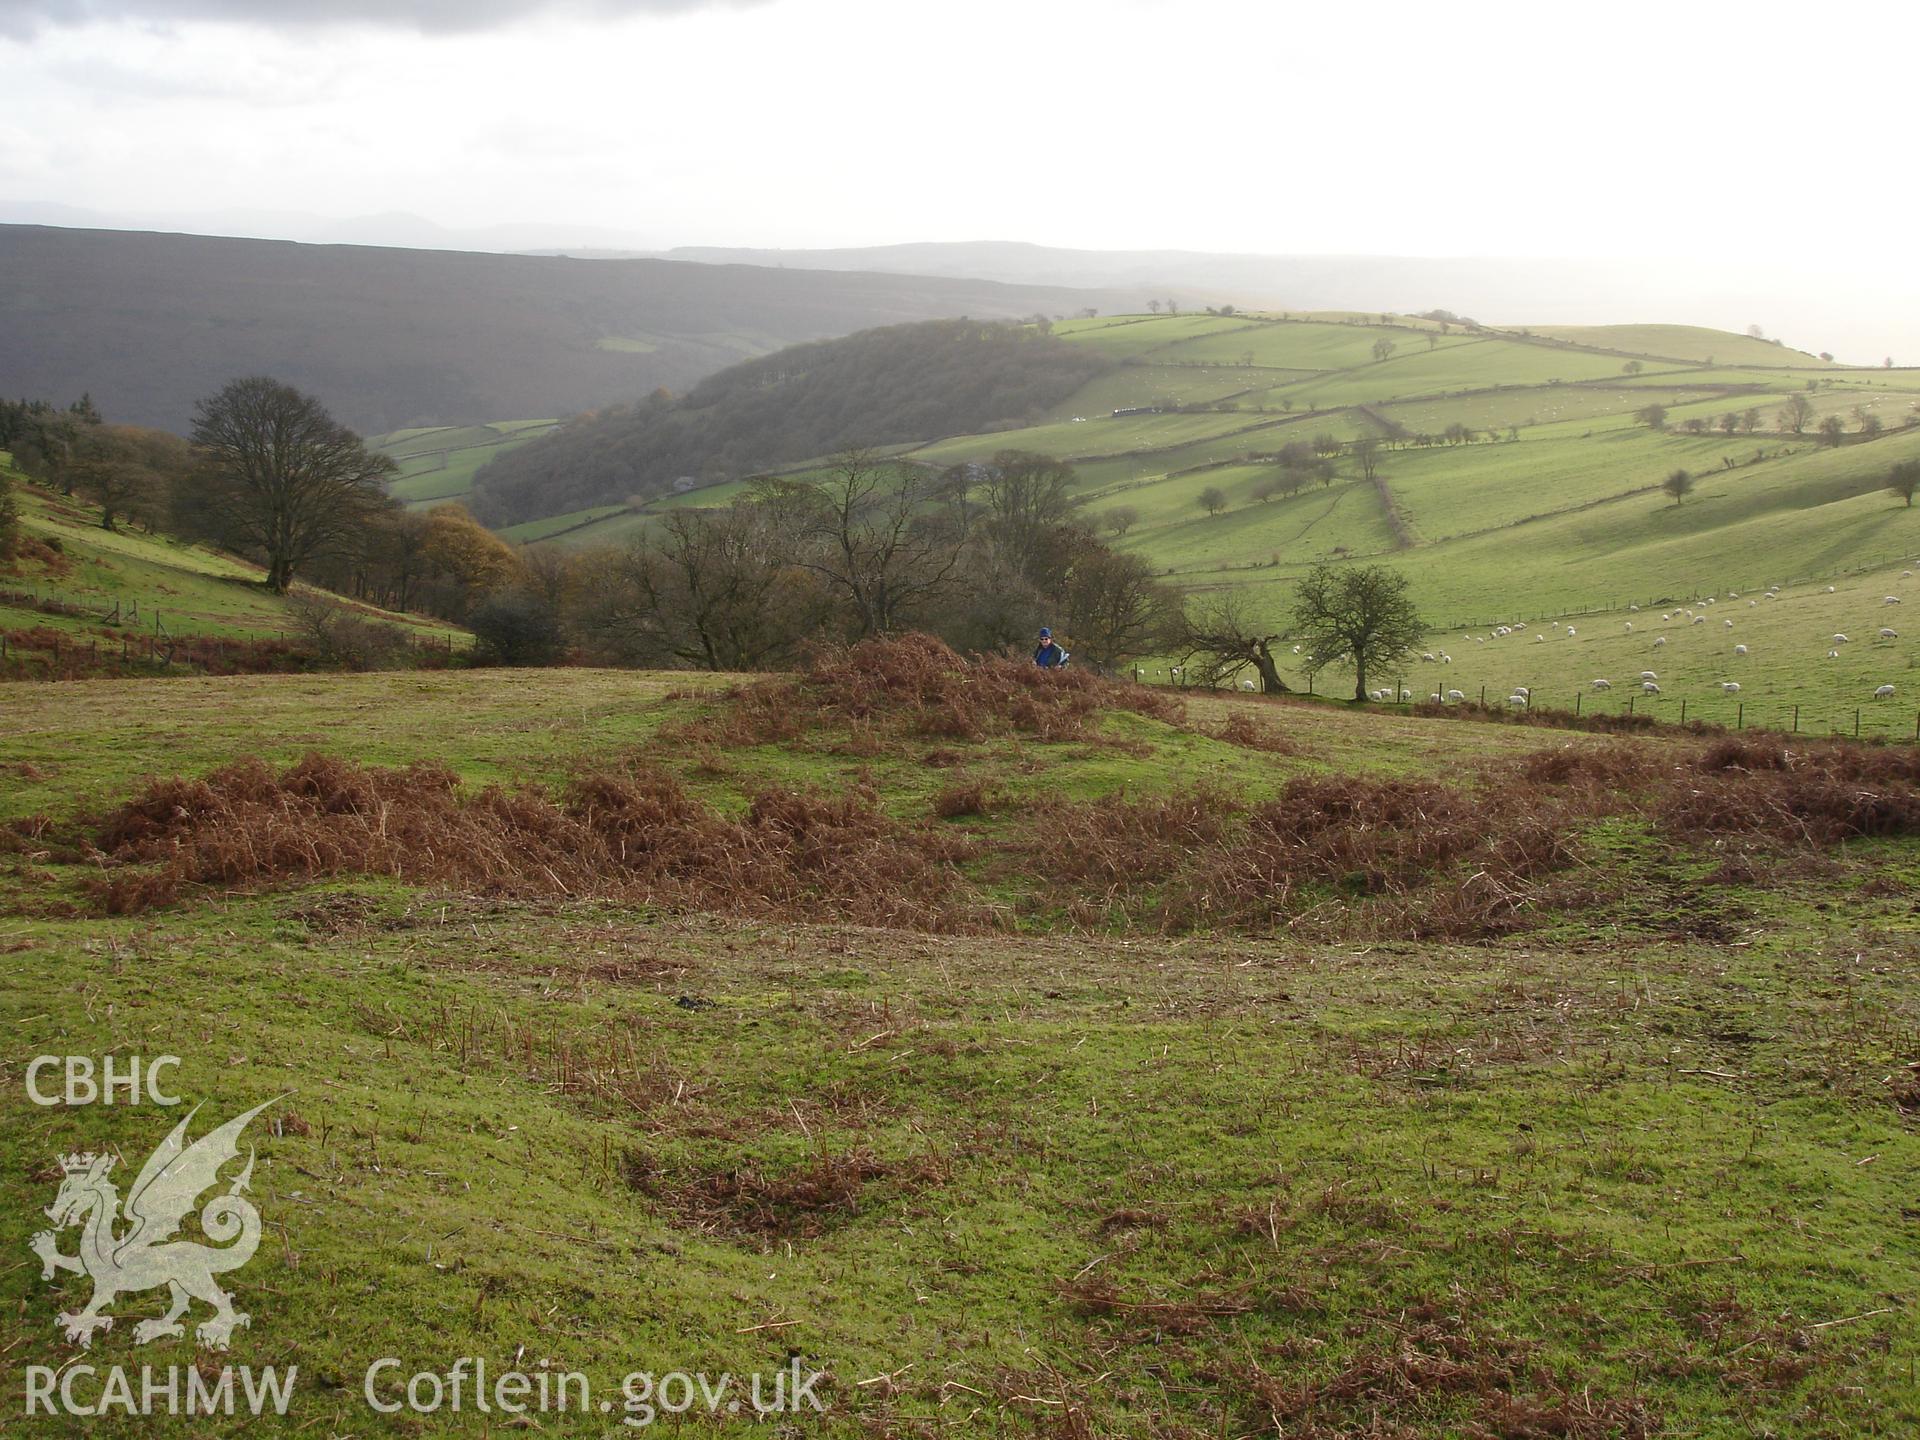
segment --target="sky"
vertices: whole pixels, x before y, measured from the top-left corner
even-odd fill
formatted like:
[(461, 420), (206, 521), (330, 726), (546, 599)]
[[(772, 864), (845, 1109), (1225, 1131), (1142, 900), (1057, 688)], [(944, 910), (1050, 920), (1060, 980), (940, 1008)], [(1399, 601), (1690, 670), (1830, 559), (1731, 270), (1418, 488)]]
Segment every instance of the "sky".
[(1780, 6), (1720, 3), (1299, 5), (1273, 0), (447, 0), (0, 0), (0, 198), (120, 212), (282, 211), (340, 218), (399, 210), (457, 229), (533, 223), (635, 243), (801, 246), (994, 237), (1100, 249), (1165, 247), (1269, 253), (1718, 257), (1903, 267), (1916, 221), (1907, 74), (1920, 34), (1920, 5)]

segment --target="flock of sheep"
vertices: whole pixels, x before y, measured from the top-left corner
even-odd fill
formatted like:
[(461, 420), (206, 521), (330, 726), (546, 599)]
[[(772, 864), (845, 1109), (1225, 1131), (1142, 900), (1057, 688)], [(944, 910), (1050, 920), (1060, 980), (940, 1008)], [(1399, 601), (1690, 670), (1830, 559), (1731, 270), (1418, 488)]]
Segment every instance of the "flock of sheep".
[[(1661, 614), (1661, 621), (1670, 624), (1683, 619), (1690, 627), (1709, 623), (1704, 607), (1715, 606), (1718, 597), (1708, 596), (1697, 608), (1684, 606)], [(1462, 641), (1489, 645), (1529, 630), (1525, 623), (1493, 626), (1485, 635), (1462, 634)], [(1535, 643), (1548, 643), (1551, 632), (1564, 631), (1564, 639), (1575, 639), (1579, 633), (1573, 625), (1555, 621), (1544, 630), (1534, 632)], [(1644, 694), (1661, 694), (1658, 673), (1650, 669), (1640, 672), (1637, 683)], [(1509, 706), (1524, 707), (1531, 705), (1532, 691), (1526, 686), (1515, 686), (1506, 698)], [(1458, 688), (1431, 692), (1432, 702), (1460, 702), (1466, 697)], [(1747, 598), (1747, 606), (1757, 608), (1762, 601), (1780, 600), (1780, 585), (1771, 585), (1757, 598)], [(1851, 642), (1845, 633), (1833, 634), (1826, 657), (1839, 658), (1839, 647)], [(1444, 652), (1427, 651), (1420, 656), (1424, 663), (1449, 664), (1452, 656)], [(1892, 699), (1896, 687), (1889, 683), (1874, 688), (1873, 699)], [(1718, 688), (1727, 695), (1740, 695), (1742, 688), (1738, 681), (1722, 680)], [(1613, 688), (1611, 679), (1597, 678), (1590, 682), (1592, 690), (1605, 693)], [(1896, 629), (1883, 625), (1878, 631), (1880, 640), (1891, 641), (1899, 638)], [(1742, 643), (1732, 646), (1733, 657), (1748, 657), (1750, 647)], [(1669, 637), (1660, 635), (1651, 640), (1651, 648), (1657, 650), (1667, 645)], [(1373, 693), (1376, 700), (1393, 700), (1394, 692), (1389, 689)], [(1883, 596), (1883, 606), (1902, 603), (1898, 595)], [(1736, 626), (1733, 617), (1722, 618), (1723, 630), (1731, 630)], [(1634, 620), (1623, 621), (1626, 635), (1636, 633)], [(1729, 591), (1728, 600), (1741, 599), (1738, 591)], [(1639, 605), (1630, 605), (1630, 613), (1639, 613)], [(1828, 585), (1825, 593), (1834, 594), (1836, 587)], [(1403, 700), (1410, 698), (1404, 689), (1398, 696)], [(1908, 569), (1902, 575), (1910, 578), (1914, 572)]]

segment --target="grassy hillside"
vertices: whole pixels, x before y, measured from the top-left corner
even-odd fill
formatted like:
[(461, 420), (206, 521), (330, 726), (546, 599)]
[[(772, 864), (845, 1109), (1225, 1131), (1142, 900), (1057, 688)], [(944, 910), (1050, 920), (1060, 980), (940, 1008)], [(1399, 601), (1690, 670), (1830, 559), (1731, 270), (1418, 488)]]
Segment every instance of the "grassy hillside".
[[(1920, 370), (1848, 368), (1747, 336), (1663, 324), (1489, 331), (1394, 316), (1103, 316), (1058, 323), (1054, 335), (1115, 363), (1030, 426), (929, 439), (898, 452), (912, 461), (941, 467), (1023, 447), (1073, 461), (1089, 519), (1124, 506), (1139, 517), (1120, 542), (1190, 591), (1243, 590), (1275, 622), (1284, 620), (1295, 578), (1318, 560), (1386, 561), (1407, 572), (1422, 610), (1440, 626), (1429, 643), (1472, 671), (1437, 689), (1542, 688), (1563, 704), (1598, 677), (1616, 688), (1587, 694), (1582, 705), (1626, 706), (1620, 679), (1651, 667), (1582, 651), (1495, 646), (1470, 662), (1457, 638), (1509, 622), (1595, 614), (1587, 630), (1626, 633), (1627, 607), (1782, 585), (1818, 624), (1758, 637), (1737, 676), (1706, 654), (1690, 656), (1645, 706), (1736, 721), (1746, 711), (1852, 728), (1854, 710), (1889, 682), (1903, 698), (1913, 650), (1904, 636), (1880, 644), (1881, 617), (1827, 609), (1826, 583), (1843, 595), (1895, 582), (1920, 552), (1920, 519), (1879, 487), (1893, 464), (1920, 457)], [(630, 538), (664, 505), (726, 503), (737, 487), (722, 485), (642, 506), (578, 510), (513, 528), (514, 538), (576, 544)], [(1362, 479), (1352, 455), (1339, 456), (1330, 481), (1275, 491), (1285, 447), (1384, 438), (1376, 480)], [(1827, 664), (1818, 630), (1864, 629), (1875, 644)], [(1792, 394), (1808, 400), (1812, 417), (1799, 435), (1784, 430), (1777, 413)], [(1696, 475), (1696, 490), (1676, 507), (1658, 486), (1677, 467)], [(1883, 706), (1861, 716), (1862, 730), (1912, 728)], [(1816, 432), (1826, 416), (1841, 417), (1844, 443), (1833, 449)], [(1198, 499), (1209, 488), (1225, 493), (1228, 509), (1208, 516)], [(1659, 431), (1635, 418), (1650, 403), (1669, 412)], [(1673, 637), (1671, 655), (1693, 648), (1695, 636)], [(1726, 702), (1726, 682), (1742, 684), (1741, 699)]]
[(496, 421), (481, 425), (412, 428), (367, 438), (369, 447), (392, 457), (400, 468), (388, 485), (392, 493), (416, 510), (442, 503), (465, 503), (472, 492), (474, 475), (486, 462), (555, 429), (557, 420)]
[[(267, 664), (275, 647), (286, 650), (285, 663), (297, 663), (290, 644), (300, 638), (297, 598), (275, 596), (264, 590), (260, 567), (207, 548), (127, 528), (112, 532), (100, 528), (95, 508), (24, 480), (0, 451), (0, 469), (12, 479), (26, 544), (12, 565), (0, 564), (0, 634), (6, 638), (6, 674), (37, 674), (50, 665), (87, 671), (103, 665), (171, 671), (242, 664), (250, 646), (262, 651), (252, 659)], [(461, 641), (465, 632), (424, 617), (391, 613), (353, 602), (352, 609), (426, 644), (443, 646)]]
[[(0, 1003), (12, 1069), (39, 1052), (179, 1054), (175, 1087), (213, 1123), (264, 1101), (250, 1186), (270, 1241), (226, 1282), (252, 1318), (224, 1359), (301, 1371), (285, 1418), (146, 1420), (149, 1434), (419, 1434), (421, 1418), (373, 1413), (361, 1395), (369, 1364), (393, 1355), (403, 1376), (483, 1355), (490, 1371), (580, 1371), (611, 1410), (540, 1418), (555, 1433), (614, 1433), (629, 1371), (825, 1372), (807, 1433), (1081, 1435), (1868, 1436), (1920, 1425), (1911, 1312), (1920, 1284), (1911, 1202), (1920, 1167), (1912, 904), (1920, 778), (1893, 753), (1724, 754), (1672, 734), (1626, 739), (1221, 698), (952, 671), (921, 653), (735, 694), (686, 678), (578, 670), (15, 686), (0, 747)], [(50, 1158), (82, 1149), (145, 1157), (177, 1116), (136, 1106), (39, 1109), (0, 1086), (0, 1189), (22, 1248), (60, 1177)], [(9, 1370), (81, 1359), (55, 1324), (87, 1291), (28, 1262), (0, 1269), (0, 1298), (17, 1320)], [(87, 1364), (192, 1364), (192, 1341), (131, 1342), (164, 1301), (125, 1295)], [(250, 755), (273, 767), (185, 788), (142, 789), (148, 772), (198, 777)], [(434, 1430), (498, 1434), (469, 1397)], [(1848, 808), (1864, 773), (1890, 806), (1877, 822)]]

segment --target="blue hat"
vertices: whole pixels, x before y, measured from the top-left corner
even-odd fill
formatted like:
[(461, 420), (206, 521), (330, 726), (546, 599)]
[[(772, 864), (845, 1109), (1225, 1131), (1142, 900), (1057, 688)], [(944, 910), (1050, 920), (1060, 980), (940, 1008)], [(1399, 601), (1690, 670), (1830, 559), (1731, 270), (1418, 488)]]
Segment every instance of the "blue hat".
[(1051, 630), (1047, 627), (1042, 627), (1039, 632), (1040, 638), (1051, 638)]

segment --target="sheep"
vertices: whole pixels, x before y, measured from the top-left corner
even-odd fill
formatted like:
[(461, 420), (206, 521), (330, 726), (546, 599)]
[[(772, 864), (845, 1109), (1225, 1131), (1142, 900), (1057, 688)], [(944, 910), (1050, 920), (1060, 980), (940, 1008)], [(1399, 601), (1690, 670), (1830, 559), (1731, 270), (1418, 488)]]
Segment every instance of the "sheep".
[(1899, 596), (1888, 595), (1883, 598), (1883, 605), (1897, 605), (1902, 603)]
[(1895, 692), (1895, 687), (1891, 684), (1885, 684), (1876, 688), (1874, 692), (1874, 699), (1891, 699)]
[(1848, 637), (1844, 634), (1836, 634), (1832, 636), (1832, 642), (1835, 646), (1842, 644), (1850, 643)]
[(1634, 627), (1633, 622), (1627, 621), (1624, 626), (1625, 632), (1629, 634), (1633, 633)]
[(1630, 613), (1638, 613), (1640, 608), (1637, 604), (1630, 604), (1629, 609)]
[(1430, 663), (1435, 663), (1436, 656), (1433, 652), (1423, 652), (1422, 657), (1423, 662)]
[(1292, 647), (1292, 653), (1297, 656), (1302, 652), (1302, 645), (1297, 644)]
[(1545, 643), (1547, 638), (1544, 634), (1536, 634), (1535, 638), (1537, 643)]
[(1658, 648), (1667, 644), (1667, 637), (1662, 636), (1656, 638), (1653, 643), (1654, 648)]
[(1827, 658), (1831, 659), (1835, 659), (1839, 658), (1840, 652), (1836, 649), (1830, 649), (1827, 653)]
[(1611, 686), (1610, 681), (1606, 679), (1595, 679), (1592, 683), (1592, 688), (1597, 691), (1603, 691), (1610, 690)]
[(1440, 692), (1432, 692), (1429, 697), (1429, 702), (1437, 704), (1443, 702), (1443, 694)]
[(1451, 658), (1450, 653), (1445, 652), (1441, 652), (1441, 663), (1446, 664), (1451, 664)]
[(1909, 569), (1902, 571), (1902, 578), (1912, 578), (1915, 572)]
[(1521, 686), (1515, 686), (1512, 693), (1531, 699), (1531, 691), (1529, 687)]
[(1825, 593), (1832, 594), (1836, 593), (1835, 587), (1832, 584), (1826, 587)]
[(1643, 692), (1647, 694), (1654, 695), (1660, 694), (1660, 687), (1655, 683), (1650, 681), (1643, 683), (1641, 687)]
[(1745, 644), (1737, 644), (1734, 648), (1734, 654), (1737, 656), (1745, 656), (1749, 653), (1748, 648)]
[(1657, 674), (1650, 670), (1643, 670), (1640, 674), (1641, 681), (1650, 681), (1657, 680)]
[(1507, 703), (1512, 706), (1525, 707), (1529, 704), (1528, 696), (1515, 692), (1507, 697)]
[(1463, 701), (1465, 697), (1463, 692), (1457, 689), (1449, 689), (1446, 693), (1446, 699), (1450, 702), (1456, 702)]
[(1575, 637), (1577, 633), (1574, 627), (1570, 625), (1567, 628), (1567, 638), (1571, 639)]
[(1401, 703), (1408, 703), (1412, 701), (1413, 697), (1412, 693), (1409, 689), (1402, 688), (1399, 693), (1399, 699)]
[(1256, 683), (1251, 679), (1243, 678), (1239, 683), (1239, 687), (1242, 691), (1249, 692), (1254, 692), (1257, 688)]
[(1733, 628), (1735, 622), (1730, 618), (1723, 620), (1723, 626), (1726, 628)]
[(1670, 622), (1672, 618), (1672, 614), (1670, 613), (1663, 613), (1661, 617), (1663, 622)]
[(1882, 627), (1879, 632), (1880, 638), (1890, 640), (1897, 638), (1897, 633), (1894, 629), (1887, 627)]
[(1729, 591), (1729, 599), (1740, 599), (1738, 591)]
[(1738, 694), (1741, 690), (1741, 685), (1737, 682), (1722, 682), (1720, 687), (1723, 692), (1730, 694)]
[(1695, 615), (1690, 622), (1693, 625), (1698, 625), (1706, 623), (1706, 617), (1702, 615)]
[(1748, 602), (1750, 608), (1756, 608), (1759, 601), (1750, 599)]

